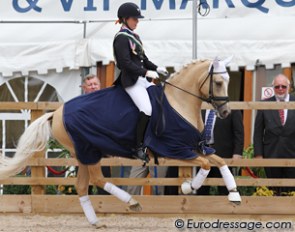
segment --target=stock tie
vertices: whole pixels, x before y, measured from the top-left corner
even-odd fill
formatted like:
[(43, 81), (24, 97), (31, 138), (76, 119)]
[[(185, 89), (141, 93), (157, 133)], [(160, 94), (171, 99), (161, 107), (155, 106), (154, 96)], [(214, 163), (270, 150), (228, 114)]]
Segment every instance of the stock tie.
[[(281, 121), (281, 125), (283, 125), (284, 127), (285, 121), (284, 109), (280, 109), (279, 112), (280, 119)], [(284, 100), (279, 100), (282, 102), (284, 102)]]
[(210, 143), (211, 138), (213, 123), (215, 115), (215, 114), (214, 110), (210, 110), (207, 118), (204, 130), (202, 136), (202, 138), (198, 145), (201, 152), (205, 155), (213, 154), (215, 153), (215, 149), (209, 146), (208, 145), (209, 141)]
[(210, 110), (210, 111), (207, 118), (205, 128), (204, 134), (205, 132), (204, 136), (206, 143), (209, 143), (210, 139), (211, 141), (212, 128), (213, 122), (215, 115), (215, 114), (214, 110)]
[(279, 111), (280, 121), (281, 119), (281, 124), (284, 125), (284, 109), (280, 109)]

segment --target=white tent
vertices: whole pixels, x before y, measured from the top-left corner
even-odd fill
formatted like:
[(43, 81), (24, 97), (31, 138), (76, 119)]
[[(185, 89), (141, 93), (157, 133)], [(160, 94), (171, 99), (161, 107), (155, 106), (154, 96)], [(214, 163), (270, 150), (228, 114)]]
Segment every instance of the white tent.
[[(101, 1), (87, 0), (83, 1), (65, 0), (45, 0), (41, 1), (0, 1), (0, 85), (5, 81), (16, 76), (25, 75), (36, 73), (55, 85), (61, 96), (66, 100), (80, 93), (79, 86), (80, 81), (79, 68), (93, 66), (100, 60), (105, 64), (113, 60), (112, 42), (115, 34), (119, 29), (119, 25), (114, 24), (118, 7), (126, 0), (105, 0)], [(253, 4), (248, 1), (228, 1), (206, 0), (212, 9), (207, 17), (198, 16), (197, 25), (197, 50), (198, 58), (213, 58), (217, 56), (222, 58), (234, 54), (234, 58), (230, 69), (235, 70), (242, 66), (250, 70), (254, 70), (257, 63), (271, 67), (275, 64), (280, 64), (284, 67), (288, 66), (295, 61), (295, 30), (291, 29), (295, 27), (295, 1), (257, 1)], [(155, 63), (162, 66), (180, 67), (192, 59), (192, 1), (184, 0), (132, 0), (141, 7), (145, 19), (140, 22), (136, 31), (142, 38), (147, 55)]]

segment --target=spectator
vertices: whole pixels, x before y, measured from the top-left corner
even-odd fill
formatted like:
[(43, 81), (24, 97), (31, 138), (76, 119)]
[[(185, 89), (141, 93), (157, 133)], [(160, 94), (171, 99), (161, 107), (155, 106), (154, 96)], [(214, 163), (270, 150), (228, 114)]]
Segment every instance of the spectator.
[(100, 81), (98, 77), (92, 74), (89, 74), (84, 77), (83, 82), (81, 86), (84, 94), (90, 93), (95, 91), (100, 90), (101, 86), (101, 85)]
[[(287, 158), (285, 159), (295, 158), (295, 145), (294, 141), (295, 135), (295, 110), (282, 109), (280, 110), (258, 110), (255, 121), (254, 136), (254, 157), (257, 158)], [(282, 74), (278, 74), (274, 79), (272, 83), (275, 95), (264, 101), (285, 102), (294, 101), (295, 97), (289, 94), (290, 82), (288, 78)], [(295, 178), (295, 167), (274, 167), (268, 168), (265, 168), (267, 178)], [(294, 191), (294, 187), (283, 188), (274, 188), (278, 196), (281, 192)]]
[[(147, 177), (148, 173), (152, 174), (151, 175), (151, 177), (156, 177), (154, 178), (161, 177), (166, 177), (167, 167), (162, 166), (162, 167), (151, 166), (147, 166), (141, 167), (143, 166), (135, 167), (135, 166), (131, 168), (129, 177), (132, 178), (143, 178)], [(132, 195), (140, 195), (142, 187), (143, 186), (128, 186), (126, 191)], [(164, 186), (153, 186), (153, 195), (163, 195), (164, 193)]]

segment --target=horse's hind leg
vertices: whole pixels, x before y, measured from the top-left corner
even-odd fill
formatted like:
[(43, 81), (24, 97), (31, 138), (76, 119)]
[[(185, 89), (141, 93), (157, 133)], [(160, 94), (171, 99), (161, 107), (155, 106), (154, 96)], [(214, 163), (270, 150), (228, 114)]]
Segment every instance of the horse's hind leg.
[[(88, 195), (89, 175), (87, 166), (79, 163), (79, 168), (76, 185), (76, 189), (79, 196), (80, 203), (84, 212), (84, 213), (90, 224), (94, 225), (98, 228), (100, 227), (104, 227), (104, 225), (100, 225), (96, 216), (95, 212), (91, 203)], [(59, 141), (64, 147), (68, 149), (73, 157), (75, 157), (75, 152), (73, 144), (71, 140), (68, 135), (63, 123), (63, 106), (62, 106), (54, 112), (52, 123), (52, 131), (53, 137)]]
[(100, 163), (96, 163), (98, 164), (88, 166), (89, 173), (90, 177), (90, 182), (95, 185), (103, 189), (107, 192), (115, 196), (122, 201), (129, 204), (129, 206), (130, 210), (135, 211), (141, 211), (142, 209), (141, 205), (134, 199), (133, 199), (131, 195), (125, 191), (119, 188), (113, 184), (104, 180), (103, 179), (103, 175), (101, 169)]
[(79, 200), (84, 213), (89, 223), (97, 228), (103, 228), (107, 226), (105, 225), (100, 223), (97, 218), (93, 207), (89, 197), (88, 194), (89, 181), (89, 177), (88, 166), (84, 165), (79, 162), (79, 167), (77, 176), (76, 189), (79, 196)]
[(200, 188), (207, 177), (210, 171), (210, 164), (208, 160), (202, 156), (200, 156), (195, 159), (200, 162), (200, 164), (201, 168), (199, 170), (197, 174), (192, 180), (188, 180), (184, 182), (181, 186), (182, 193), (187, 194), (193, 193), (191, 192), (194, 190), (196, 190)]
[(234, 203), (239, 204), (241, 203), (241, 198), (239, 193), (237, 190), (237, 186), (234, 177), (228, 167), (224, 160), (220, 157), (214, 154), (207, 156), (211, 163), (215, 164), (219, 169), (222, 176), (225, 184), (229, 192), (228, 198), (229, 200), (230, 201)]

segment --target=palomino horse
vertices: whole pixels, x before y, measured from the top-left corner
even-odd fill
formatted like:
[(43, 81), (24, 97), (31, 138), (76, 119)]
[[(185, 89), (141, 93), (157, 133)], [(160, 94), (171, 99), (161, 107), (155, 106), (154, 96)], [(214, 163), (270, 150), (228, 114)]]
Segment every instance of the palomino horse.
[[(44, 149), (50, 136), (56, 139), (69, 150), (72, 155), (78, 159), (79, 168), (76, 186), (82, 208), (89, 223), (97, 227), (105, 226), (98, 221), (88, 195), (88, 188), (89, 182), (100, 187), (129, 205), (130, 210), (141, 211), (141, 205), (129, 194), (111, 183), (105, 181), (101, 171), (100, 160), (105, 154), (132, 158), (134, 152), (135, 142), (135, 124), (139, 112), (129, 97), (121, 87), (117, 86), (80, 96), (66, 103), (54, 112), (48, 113), (33, 122), (25, 131), (21, 137), (14, 158), (0, 157), (0, 178), (5, 178), (17, 174), (25, 167), (30, 156), (36, 152)], [(150, 95), (153, 111), (151, 119), (147, 129), (144, 143), (151, 151), (160, 156), (200, 163), (201, 167), (196, 176), (191, 180), (184, 182), (181, 187), (184, 194), (188, 194), (194, 189), (198, 189), (206, 178), (210, 169), (210, 163), (217, 165), (219, 168), (229, 193), (228, 198), (231, 202), (240, 203), (241, 199), (233, 176), (223, 159), (216, 155), (205, 146), (202, 140), (203, 122), (201, 116), (201, 105), (203, 100), (212, 104), (220, 118), (225, 118), (230, 112), (227, 93), (229, 78), (226, 68), (229, 59), (221, 61), (216, 59), (212, 61), (207, 60), (191, 62), (165, 81), (165, 89), (161, 85), (149, 87), (148, 91)]]

